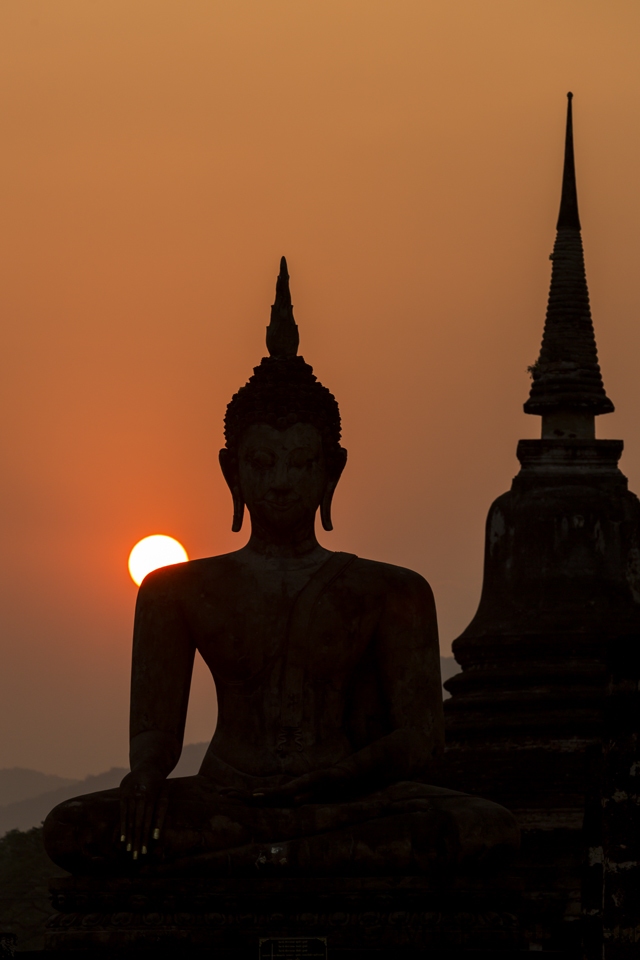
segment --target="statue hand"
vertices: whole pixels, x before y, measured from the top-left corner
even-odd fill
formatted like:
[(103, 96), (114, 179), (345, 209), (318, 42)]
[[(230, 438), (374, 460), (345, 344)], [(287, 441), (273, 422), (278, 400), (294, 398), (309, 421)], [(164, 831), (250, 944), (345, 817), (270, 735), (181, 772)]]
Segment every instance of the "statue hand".
[(126, 852), (131, 853), (134, 860), (138, 859), (139, 854), (144, 856), (149, 852), (151, 840), (159, 840), (168, 802), (165, 776), (150, 766), (141, 766), (125, 776), (120, 785), (120, 803), (121, 819), (120, 842), (126, 845)]
[(266, 789), (252, 794), (252, 801), (261, 805), (291, 805), (295, 806), (324, 799), (329, 799), (336, 788), (344, 784), (349, 778), (348, 772), (336, 767), (330, 767), (297, 777), (285, 785)]

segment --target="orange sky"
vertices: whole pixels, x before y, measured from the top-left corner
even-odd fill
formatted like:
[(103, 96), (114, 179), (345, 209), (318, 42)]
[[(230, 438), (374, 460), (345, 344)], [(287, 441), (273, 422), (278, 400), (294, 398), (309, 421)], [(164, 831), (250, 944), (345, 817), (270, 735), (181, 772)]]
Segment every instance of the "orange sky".
[[(20, 765), (77, 777), (125, 762), (130, 637), (135, 591), (125, 567), (129, 549), (141, 536), (162, 531), (178, 537), (194, 557), (241, 547), (245, 536), (230, 533), (231, 507), (217, 464), (225, 404), (261, 358), (280, 254), (288, 257), (302, 353), (340, 400), (350, 463), (335, 500), (335, 533), (322, 535), (324, 545), (414, 567), (431, 581), (438, 604), (444, 653), (475, 611), (481, 582), (484, 519), (491, 501), (511, 484), (517, 438), (538, 436), (539, 420), (521, 413), (542, 331), (559, 194), (566, 90), (573, 89), (579, 195), (592, 304), (605, 384), (618, 412), (599, 421), (599, 436), (625, 438), (622, 468), (640, 491), (640, 290), (636, 272), (640, 256), (640, 7), (635, 0), (276, 0), (4, 0), (0, 7), (0, 233), (2, 574), (1, 578), (0, 767)], [(211, 684), (198, 673), (187, 740), (205, 740), (213, 727)]]

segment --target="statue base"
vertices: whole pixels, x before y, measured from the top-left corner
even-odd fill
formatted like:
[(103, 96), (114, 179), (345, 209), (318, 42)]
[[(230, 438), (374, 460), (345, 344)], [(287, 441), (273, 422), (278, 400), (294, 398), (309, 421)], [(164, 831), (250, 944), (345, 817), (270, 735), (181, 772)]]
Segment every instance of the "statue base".
[(202, 956), (221, 958), (299, 957), (362, 958), (411, 957), (427, 949), (433, 954), (451, 956), (471, 950), (500, 951), (502, 956), (524, 945), (518, 917), (521, 911), (519, 884), (515, 877), (461, 879), (439, 885), (420, 877), (364, 878), (199, 879), (57, 878), (49, 883), (53, 905), (58, 912), (48, 922), (44, 948), (50, 955), (101, 958), (130, 954)]

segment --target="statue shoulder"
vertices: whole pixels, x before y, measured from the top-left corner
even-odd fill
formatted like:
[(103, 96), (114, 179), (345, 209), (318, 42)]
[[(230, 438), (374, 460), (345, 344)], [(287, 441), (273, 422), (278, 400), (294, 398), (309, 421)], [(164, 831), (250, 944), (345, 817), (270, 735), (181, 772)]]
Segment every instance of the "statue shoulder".
[(437, 619), (435, 601), (430, 585), (422, 575), (413, 570), (392, 564), (369, 560), (357, 559), (348, 570), (355, 593), (359, 595), (364, 606), (378, 610), (380, 617), (378, 624), (378, 639), (385, 644), (390, 644), (397, 651), (418, 648), (425, 649), (437, 644)]
[(159, 568), (148, 574), (143, 581), (139, 589), (140, 594), (149, 596), (159, 593), (183, 592), (199, 585), (205, 581), (210, 582), (227, 578), (237, 565), (234, 559), (235, 552), (216, 556), (191, 560)]
[(393, 593), (420, 593), (432, 596), (432, 590), (427, 580), (419, 573), (411, 569), (388, 563), (357, 557), (351, 567), (353, 575), (366, 580), (377, 587)]

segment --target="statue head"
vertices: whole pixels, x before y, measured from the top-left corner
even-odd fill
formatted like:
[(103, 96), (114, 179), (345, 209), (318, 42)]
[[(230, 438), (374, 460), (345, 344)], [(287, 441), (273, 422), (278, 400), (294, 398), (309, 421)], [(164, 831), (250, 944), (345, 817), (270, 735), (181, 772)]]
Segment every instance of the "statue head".
[(232, 530), (241, 530), (245, 504), (254, 518), (258, 515), (262, 521), (272, 527), (292, 525), (320, 509), (324, 530), (332, 530), (331, 504), (334, 491), (346, 462), (347, 451), (340, 445), (341, 427), (339, 408), (334, 396), (314, 376), (312, 367), (296, 354), (300, 336), (293, 316), (286, 259), (282, 257), (266, 340), (269, 356), (262, 359), (247, 384), (234, 395), (227, 408), (225, 419), (225, 446), (220, 452), (220, 465), (233, 497), (234, 511)]

